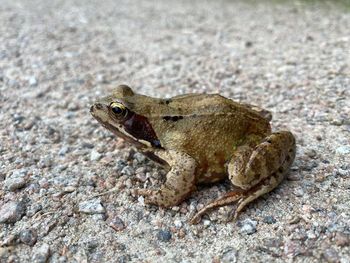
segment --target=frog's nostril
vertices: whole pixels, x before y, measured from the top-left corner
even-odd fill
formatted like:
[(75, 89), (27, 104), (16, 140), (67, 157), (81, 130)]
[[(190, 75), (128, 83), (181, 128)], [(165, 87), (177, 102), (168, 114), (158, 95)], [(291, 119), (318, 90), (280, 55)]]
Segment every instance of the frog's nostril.
[(96, 107), (96, 109), (101, 110), (103, 109), (103, 105), (101, 103), (97, 103), (93, 105), (95, 106), (93, 107)]

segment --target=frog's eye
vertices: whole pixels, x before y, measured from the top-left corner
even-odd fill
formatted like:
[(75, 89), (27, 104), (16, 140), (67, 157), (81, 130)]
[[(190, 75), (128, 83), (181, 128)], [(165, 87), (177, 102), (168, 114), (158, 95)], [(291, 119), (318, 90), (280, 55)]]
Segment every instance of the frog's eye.
[(127, 110), (125, 106), (120, 103), (116, 102), (112, 102), (110, 106), (113, 113), (118, 116), (125, 116), (127, 112)]

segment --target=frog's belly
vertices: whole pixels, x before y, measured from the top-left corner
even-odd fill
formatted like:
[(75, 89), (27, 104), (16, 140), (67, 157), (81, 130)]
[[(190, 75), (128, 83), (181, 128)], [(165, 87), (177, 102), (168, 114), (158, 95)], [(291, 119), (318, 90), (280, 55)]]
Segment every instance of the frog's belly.
[(227, 176), (226, 169), (224, 163), (211, 163), (211, 164), (207, 162), (199, 162), (199, 164), (195, 171), (196, 175), (196, 179), (197, 183), (203, 184), (212, 183), (218, 182), (224, 180)]
[(197, 183), (202, 184), (209, 184), (221, 181), (227, 178), (227, 174), (224, 172), (220, 173), (212, 172), (204, 172), (206, 173), (199, 174), (197, 177)]

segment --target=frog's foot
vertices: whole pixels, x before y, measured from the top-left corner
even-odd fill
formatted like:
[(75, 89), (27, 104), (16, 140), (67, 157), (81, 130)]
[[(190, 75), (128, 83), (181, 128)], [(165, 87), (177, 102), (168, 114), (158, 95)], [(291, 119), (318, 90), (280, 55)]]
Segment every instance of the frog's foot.
[(178, 204), (194, 191), (195, 187), (195, 175), (196, 161), (190, 156), (188, 154), (171, 150), (166, 151), (160, 151), (156, 152), (156, 155), (167, 162), (171, 168), (166, 177), (167, 177), (165, 183), (161, 186), (159, 190), (150, 190), (142, 189), (135, 191), (137, 195), (141, 195), (145, 197), (145, 203), (165, 207), (170, 207)]
[(131, 191), (133, 195), (146, 197), (150, 196), (154, 194), (154, 192), (156, 192), (155, 190), (145, 189), (132, 189)]
[(237, 202), (237, 206), (232, 211), (228, 217), (227, 222), (233, 219), (236, 220), (239, 214), (244, 207), (249, 203), (260, 196), (271, 191), (283, 178), (283, 174), (281, 172), (277, 172), (277, 174), (274, 174), (267, 178), (251, 189), (244, 191), (234, 191), (226, 193), (224, 196), (217, 199), (211, 202), (204, 207), (199, 211), (195, 215), (190, 221), (191, 224), (196, 224), (200, 222), (201, 216), (210, 210), (214, 208), (232, 204), (232, 203)]
[(231, 192), (207, 205), (194, 216), (190, 222), (197, 223), (205, 212), (210, 209), (216, 207), (230, 204), (237, 201), (237, 207), (233, 212), (233, 218), (236, 219), (239, 213), (246, 205), (262, 195), (269, 192), (277, 186), (283, 179), (294, 159), (295, 155), (295, 140), (292, 134), (286, 131), (274, 133), (267, 137), (258, 145), (254, 149), (247, 146), (238, 147), (227, 167), (230, 179), (233, 184), (243, 189), (243, 193)]
[(235, 202), (238, 200), (240, 200), (243, 196), (241, 192), (237, 192), (234, 191), (227, 193), (222, 197), (215, 200), (211, 202), (205, 206), (193, 216), (190, 220), (190, 224), (197, 224), (199, 223), (202, 216), (204, 214), (211, 209), (222, 206), (234, 203)]

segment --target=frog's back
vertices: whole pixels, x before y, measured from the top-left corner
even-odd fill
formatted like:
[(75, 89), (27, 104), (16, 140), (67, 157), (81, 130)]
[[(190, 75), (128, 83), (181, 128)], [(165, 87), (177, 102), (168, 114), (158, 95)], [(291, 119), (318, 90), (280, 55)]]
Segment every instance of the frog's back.
[(155, 121), (153, 126), (158, 134), (162, 137), (160, 139), (166, 148), (186, 148), (185, 150), (196, 155), (202, 154), (208, 156), (216, 152), (221, 152), (220, 154), (225, 159), (230, 155), (236, 146), (246, 143), (255, 138), (259, 139), (270, 133), (270, 125), (268, 120), (262, 117), (259, 113), (231, 100), (216, 94), (211, 95), (203, 94), (186, 94), (188, 95), (175, 97), (164, 102), (168, 105), (159, 116), (154, 118), (162, 118), (164, 121)]
[(235, 111), (239, 106), (239, 104), (218, 94), (186, 94), (184, 95), (176, 96), (171, 99), (167, 100), (169, 105), (172, 110), (172, 112), (177, 111), (179, 114), (188, 115), (196, 114), (197, 116), (202, 115), (211, 114), (216, 112), (220, 112), (224, 114)]
[(205, 118), (208, 116), (216, 116), (216, 120), (222, 118), (226, 120), (230, 118), (235, 120), (240, 119), (248, 121), (268, 123), (271, 119), (271, 114), (267, 111), (256, 106), (248, 104), (241, 104), (217, 94), (186, 94), (184, 95), (176, 96), (169, 100), (165, 100), (169, 107), (167, 109), (173, 114), (185, 117), (191, 117)]

